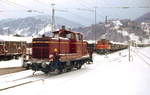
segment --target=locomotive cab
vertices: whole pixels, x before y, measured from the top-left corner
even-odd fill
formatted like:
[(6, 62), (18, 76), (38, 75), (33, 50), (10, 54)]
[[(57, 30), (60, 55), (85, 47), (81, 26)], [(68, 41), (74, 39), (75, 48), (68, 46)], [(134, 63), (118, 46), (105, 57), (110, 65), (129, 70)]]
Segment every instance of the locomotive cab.
[[(52, 33), (54, 34), (53, 37), (55, 38), (68, 40), (70, 45), (69, 46), (69, 53), (77, 53), (76, 44), (70, 44), (72, 43), (76, 43), (77, 41), (78, 36), (77, 33), (69, 31), (68, 31), (64, 28), (63, 27), (60, 31), (56, 31)], [(79, 35), (81, 35), (80, 33)]]

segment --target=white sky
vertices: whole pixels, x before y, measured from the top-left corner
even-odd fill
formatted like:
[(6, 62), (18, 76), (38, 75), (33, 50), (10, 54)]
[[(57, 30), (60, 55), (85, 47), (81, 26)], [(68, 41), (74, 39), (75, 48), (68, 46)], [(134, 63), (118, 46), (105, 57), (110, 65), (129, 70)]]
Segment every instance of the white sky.
[[(43, 15), (45, 14), (50, 15), (51, 13), (51, 4), (53, 1), (56, 5), (55, 4), (56, 9), (67, 10), (67, 12), (62, 12), (58, 11), (56, 12), (56, 16), (59, 16), (64, 17), (70, 20), (77, 21), (75, 22), (79, 22), (82, 24), (89, 23), (87, 24), (93, 23), (94, 17), (92, 12), (86, 11), (81, 11), (77, 10), (77, 8), (88, 9), (93, 9), (95, 5), (96, 6), (98, 7), (97, 10), (97, 16), (98, 22), (104, 20), (105, 16), (108, 16), (109, 19), (125, 18), (134, 19), (148, 12), (149, 12), (150, 8), (138, 8), (136, 7), (150, 6), (150, 0), (0, 0), (0, 19), (11, 18), (17, 18), (35, 15)], [(25, 11), (30, 9), (38, 11), (39, 12), (33, 12), (31, 13)], [(114, 8), (115, 7), (129, 7), (133, 7), (128, 9)], [(14, 4), (15, 3), (17, 4)], [(134, 7), (136, 8), (133, 8)]]

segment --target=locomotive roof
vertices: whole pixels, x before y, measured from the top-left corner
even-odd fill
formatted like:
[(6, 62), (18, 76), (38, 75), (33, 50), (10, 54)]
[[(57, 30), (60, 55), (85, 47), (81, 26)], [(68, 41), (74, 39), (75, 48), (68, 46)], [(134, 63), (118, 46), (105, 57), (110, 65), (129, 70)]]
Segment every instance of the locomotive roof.
[[(50, 41), (52, 39), (57, 39), (60, 38), (58, 39), (68, 40), (68, 38), (60, 37), (56, 38), (52, 37), (48, 37), (44, 36), (43, 37), (35, 38), (33, 38), (33, 41)], [(78, 34), (83, 35), (81, 34), (82, 33), (69, 31), (65, 29), (61, 29), (57, 31), (52, 32), (54, 33), (52, 34), (62, 34), (60, 33), (64, 34), (68, 34), (73, 33), (74, 34)]]
[(70, 31), (62, 29), (58, 30), (60, 31), (55, 31), (53, 32), (54, 34), (57, 33), (65, 32), (67, 34), (72, 33), (76, 34), (80, 34), (82, 33)]

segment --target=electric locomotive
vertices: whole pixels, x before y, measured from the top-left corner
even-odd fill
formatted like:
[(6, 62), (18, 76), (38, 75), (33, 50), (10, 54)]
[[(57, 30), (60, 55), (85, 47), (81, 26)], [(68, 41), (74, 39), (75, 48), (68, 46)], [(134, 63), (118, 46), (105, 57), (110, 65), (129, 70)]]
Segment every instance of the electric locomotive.
[(85, 41), (83, 41), (83, 36), (81, 33), (69, 31), (65, 29), (65, 26), (63, 26), (61, 30), (53, 32), (53, 37), (49, 37), (43, 36), (38, 38), (34, 38), (32, 42), (32, 52), (30, 56), (29, 54), (24, 57), (24, 61), (23, 66), (28, 69), (31, 69), (35, 71), (41, 71), (47, 74), (47, 73), (52, 72), (62, 73), (63, 72), (71, 71), (73, 68), (80, 69), (84, 63), (88, 63), (92, 62), (91, 56), (87, 47), (88, 43)]
[(107, 40), (103, 39), (96, 42), (98, 43), (95, 45), (95, 48), (96, 52), (100, 54), (104, 54), (110, 52), (111, 48), (111, 43)]
[(99, 54), (105, 54), (110, 53), (121, 50), (125, 49), (129, 46), (128, 45), (120, 43), (110, 42), (111, 41), (104, 39), (100, 39), (102, 40), (97, 41), (96, 48), (95, 46), (95, 51)]

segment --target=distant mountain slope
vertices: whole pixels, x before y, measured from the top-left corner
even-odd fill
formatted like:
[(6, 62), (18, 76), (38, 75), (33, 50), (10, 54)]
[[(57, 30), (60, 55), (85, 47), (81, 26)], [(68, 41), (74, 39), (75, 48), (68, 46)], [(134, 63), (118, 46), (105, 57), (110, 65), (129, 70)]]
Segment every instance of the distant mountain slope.
[[(4, 35), (5, 33), (5, 35), (10, 34), (17, 34), (25, 36), (31, 36), (36, 34), (42, 30), (45, 29), (43, 28), (48, 26), (50, 27), (51, 20), (49, 18), (51, 17), (47, 16), (35, 16), (33, 17), (22, 18), (16, 19), (11, 19), (1, 20), (0, 23), (0, 32), (1, 30), (0, 34)], [(61, 17), (56, 17), (56, 28), (58, 28), (63, 25), (65, 25), (71, 28), (74, 28), (80, 27), (84, 26), (80, 24), (69, 20), (65, 19)], [(47, 31), (43, 31), (46, 32), (51, 31), (49, 30)]]
[(122, 20), (110, 20), (106, 23), (108, 24), (102, 23), (96, 24), (96, 28), (95, 26), (91, 26), (82, 28), (75, 29), (75, 31), (78, 31), (83, 33), (86, 40), (93, 40), (97, 39), (95, 40), (105, 39), (117, 42), (128, 42), (130, 40), (141, 41), (145, 41), (143, 40), (149, 39), (149, 37), (148, 32), (145, 32), (142, 28), (141, 23), (137, 22), (138, 21), (133, 21), (126, 19)]
[(74, 31), (81, 32), (84, 34), (84, 39), (88, 40), (88, 39), (92, 40), (90, 39), (94, 40), (96, 35), (96, 39), (100, 38), (101, 35), (105, 34), (105, 28), (103, 23), (99, 23), (101, 24), (96, 24), (96, 26), (94, 25), (86, 27), (82, 27), (74, 29)]
[(150, 12), (148, 13), (147, 13), (140, 17), (136, 19), (136, 21), (141, 22), (150, 22)]
[[(144, 25), (140, 23), (144, 21), (150, 22), (150, 13), (149, 13), (137, 19), (137, 21), (132, 21), (128, 19), (116, 20), (109, 20), (108, 19), (107, 24), (103, 22), (99, 23), (98, 24), (85, 27), (84, 26), (80, 24), (60, 17), (56, 17), (56, 27), (57, 29), (61, 27), (63, 25), (67, 26), (67, 28), (72, 28), (73, 31), (80, 32), (84, 34), (84, 39), (89, 40), (99, 40), (104, 38), (112, 41), (119, 42), (126, 42), (129, 40), (141, 41), (141, 42), (146, 39), (148, 39), (150, 38), (149, 33), (150, 35), (150, 32), (147, 31), (145, 25)], [(33, 36), (45, 34), (50, 35), (51, 28), (50, 25), (51, 21), (49, 16), (34, 16), (36, 17), (31, 17), (16, 19), (9, 19), (0, 21), (0, 34), (2, 35), (6, 35), (10, 34), (11, 35), (16, 35), (14, 34), (25, 36)], [(148, 27), (147, 24), (146, 26)]]

